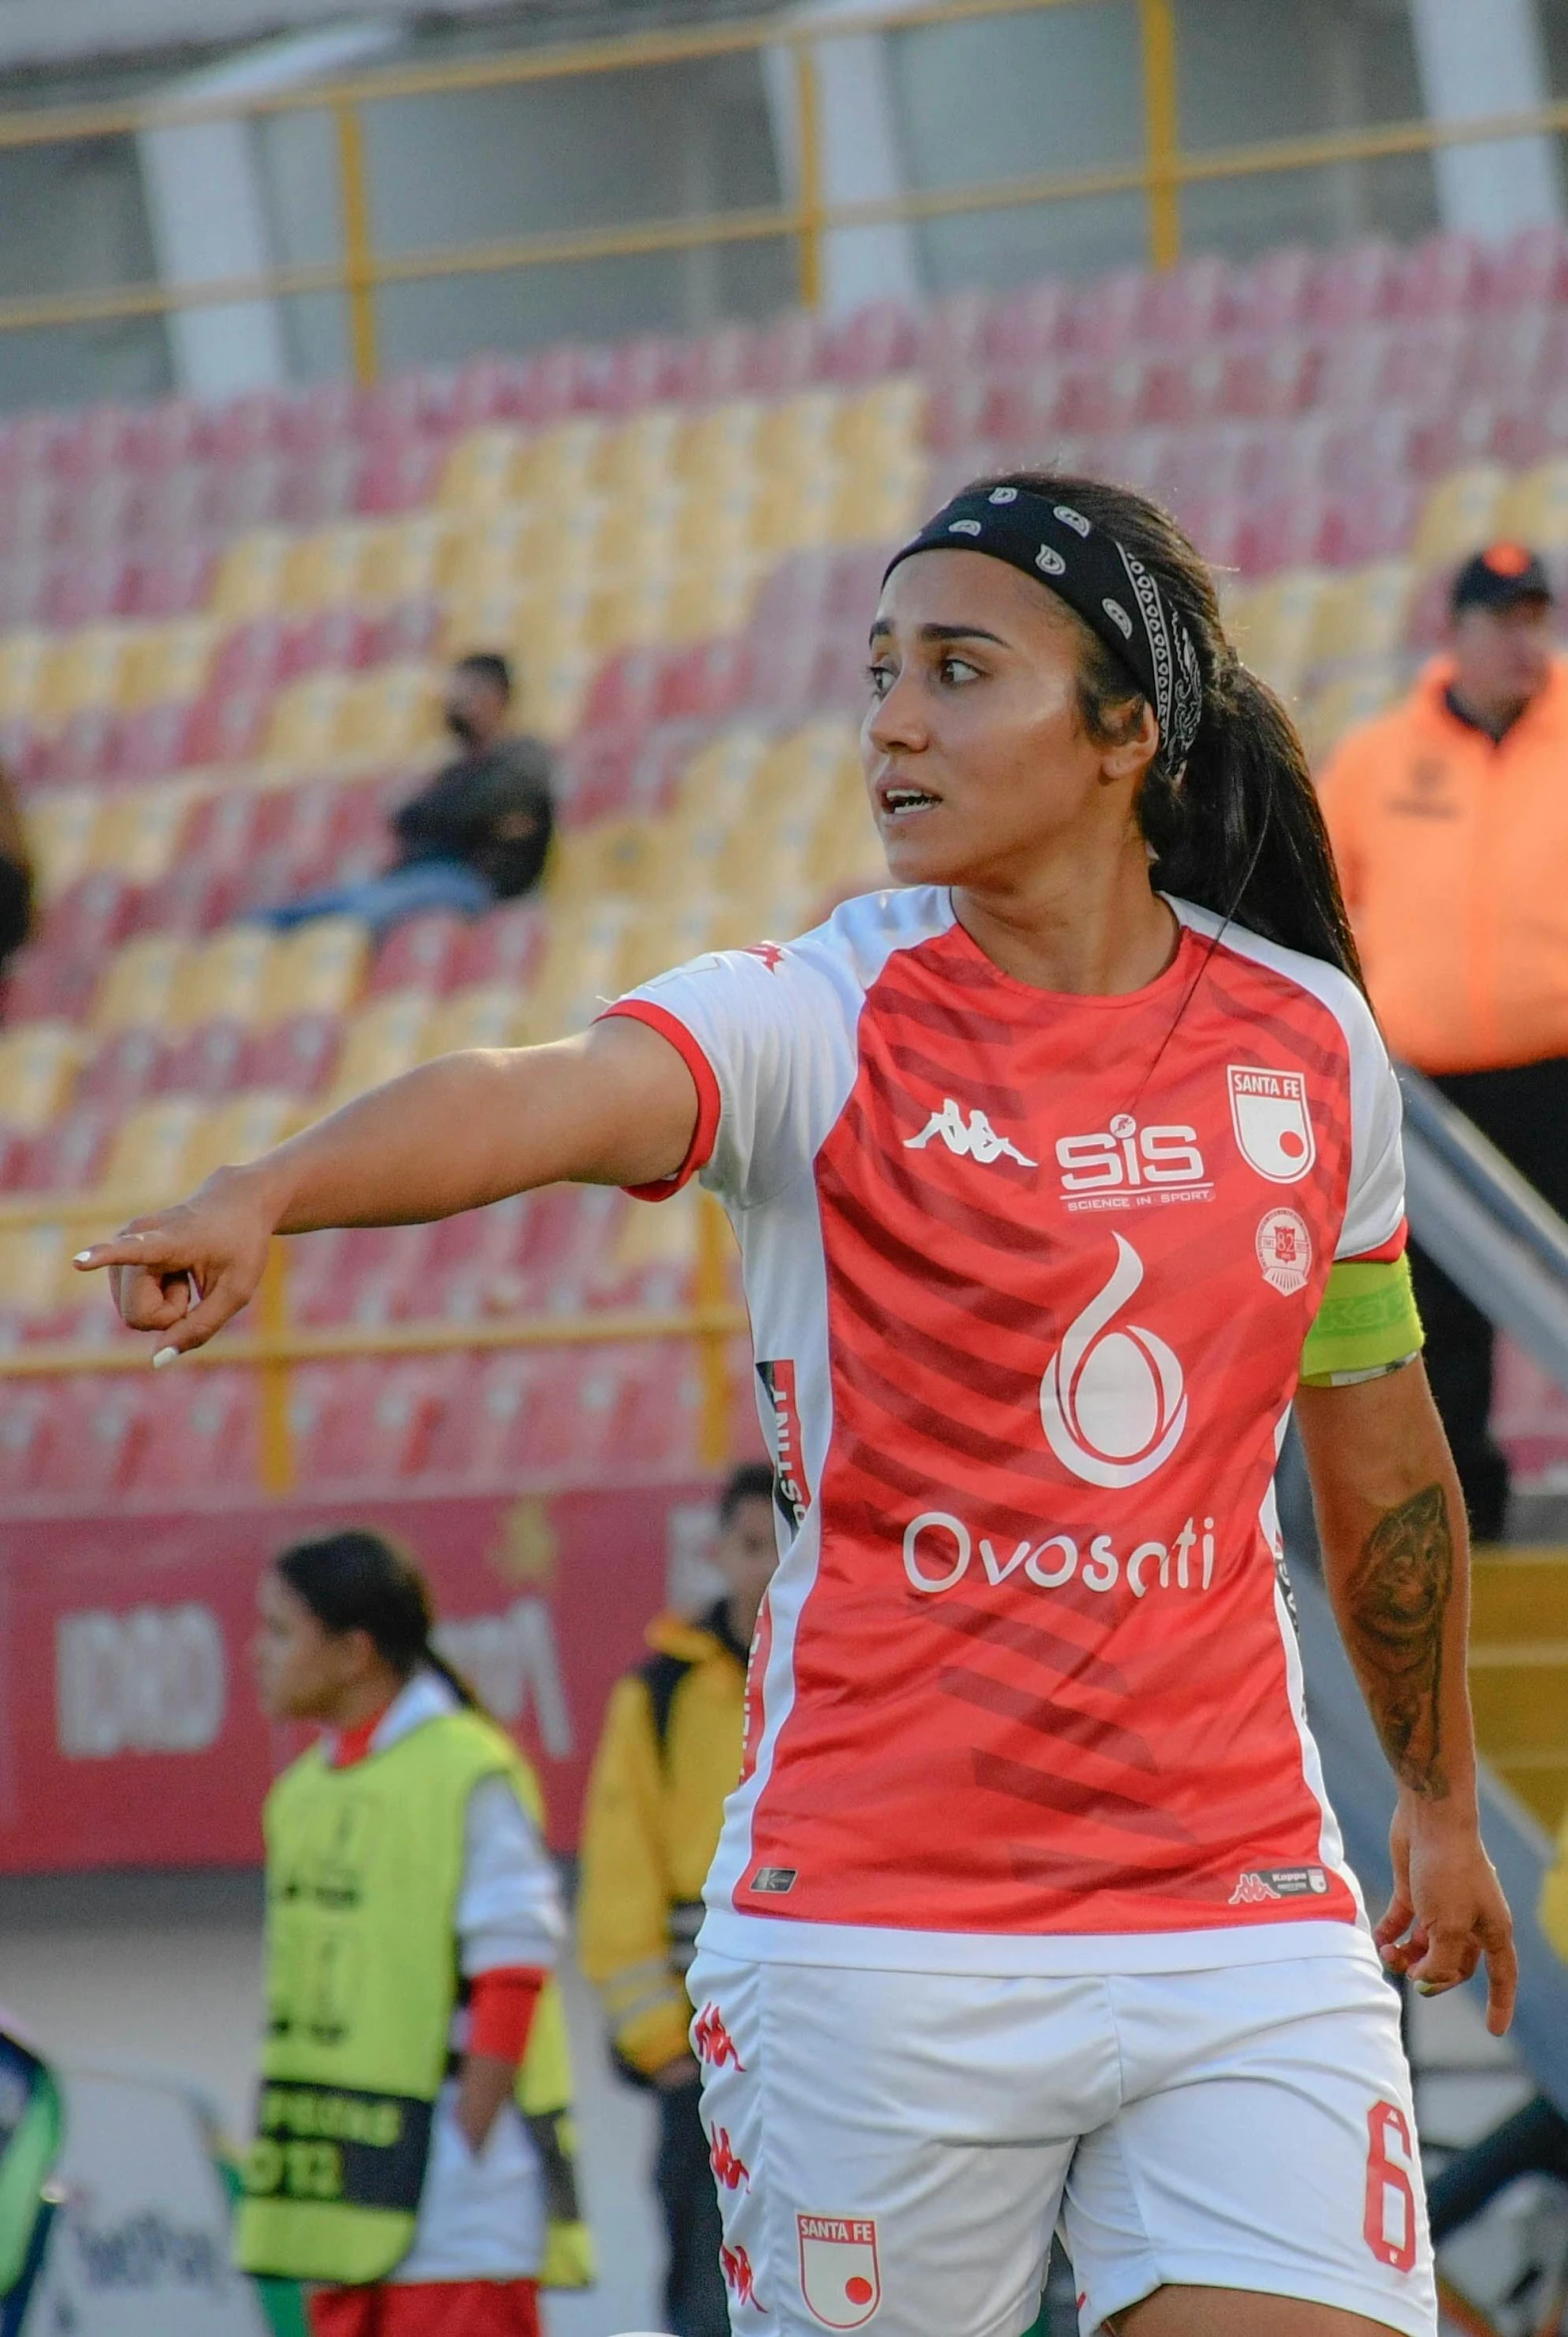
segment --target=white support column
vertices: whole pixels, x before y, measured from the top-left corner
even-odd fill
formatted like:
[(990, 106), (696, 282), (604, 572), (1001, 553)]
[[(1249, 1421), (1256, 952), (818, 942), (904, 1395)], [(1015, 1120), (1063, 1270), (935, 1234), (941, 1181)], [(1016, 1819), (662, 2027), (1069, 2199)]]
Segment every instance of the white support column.
[[(156, 105), (138, 143), (152, 236), (161, 281), (169, 286), (260, 274), (270, 263), (271, 247), (264, 187), (251, 126), (244, 118), (158, 127)], [(282, 387), (287, 379), (286, 345), (277, 301), (262, 298), (240, 304), (173, 310), (168, 321), (176, 385), (187, 394), (213, 401), (252, 390)], [(355, 69), (386, 53), (400, 36), (395, 24), (369, 23), (269, 43), (211, 70), (176, 82), (161, 93), (162, 102), (179, 105), (212, 99), (245, 98), (322, 81)]]
[[(875, 31), (813, 43), (818, 93), (821, 198), (827, 206), (897, 197), (905, 185), (886, 35)], [(894, 298), (914, 304), (922, 292), (916, 234), (906, 221), (829, 232), (823, 240), (822, 312), (839, 317), (875, 299)], [(765, 83), (783, 187), (791, 200), (799, 199), (798, 97), (794, 51), (778, 47), (764, 52)], [(866, 17), (865, 0), (818, 0), (791, 13), (792, 24)]]
[[(1536, 109), (1551, 101), (1534, 0), (1410, 0), (1412, 30), (1426, 111), (1433, 121), (1451, 122)], [(1433, 157), (1442, 225), (1496, 242), (1529, 225), (1558, 221), (1563, 216), (1561, 184), (1551, 142), (1542, 136), (1439, 149)]]

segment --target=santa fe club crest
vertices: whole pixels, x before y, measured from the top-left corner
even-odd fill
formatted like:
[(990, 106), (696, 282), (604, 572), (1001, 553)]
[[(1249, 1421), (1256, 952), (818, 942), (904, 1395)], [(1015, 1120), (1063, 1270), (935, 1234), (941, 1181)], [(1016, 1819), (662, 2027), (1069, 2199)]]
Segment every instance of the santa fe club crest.
[(802, 2295), (814, 2318), (827, 2329), (856, 2330), (870, 2321), (880, 2306), (881, 2293), (876, 2224), (873, 2219), (797, 2214)]
[(1227, 1071), (1232, 1120), (1238, 1147), (1249, 1166), (1271, 1183), (1296, 1183), (1310, 1171), (1317, 1155), (1305, 1075), (1296, 1071), (1272, 1070), (1232, 1064)]

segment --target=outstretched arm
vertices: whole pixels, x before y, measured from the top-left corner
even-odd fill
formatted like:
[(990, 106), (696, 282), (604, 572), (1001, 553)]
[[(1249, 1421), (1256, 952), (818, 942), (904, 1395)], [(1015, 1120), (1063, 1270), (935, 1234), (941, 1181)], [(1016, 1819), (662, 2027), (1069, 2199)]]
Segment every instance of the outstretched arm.
[(1468, 1554), (1462, 1494), (1419, 1361), (1358, 1385), (1300, 1387), (1296, 1408), (1314, 1489), (1327, 1583), (1343, 1637), (1400, 1791), (1391, 1840), (1395, 1892), (1375, 1936), (1389, 1970), (1407, 1973), (1424, 1993), (1437, 1993), (1468, 1978), (1484, 1955), (1489, 1979), (1488, 2027), (1500, 2035), (1510, 2020), (1517, 1975), (1509, 1911), (1479, 1837), (1474, 1745), (1467, 1684)]
[(182, 1353), (201, 1346), (248, 1302), (261, 1276), (271, 1235), (332, 1227), (410, 1224), (452, 1215), (523, 1190), (563, 1180), (633, 1185), (655, 1182), (680, 1168), (698, 1119), (693, 1077), (672, 1045), (640, 1022), (614, 1017), (572, 1039), (524, 1050), (475, 1050), (441, 1058), (367, 1093), (246, 1167), (221, 1169), (184, 1203), (135, 1221), (124, 1233), (79, 1255), (82, 1271), (111, 1268), (116, 1305), (131, 1327), (161, 1335), (161, 1349)]

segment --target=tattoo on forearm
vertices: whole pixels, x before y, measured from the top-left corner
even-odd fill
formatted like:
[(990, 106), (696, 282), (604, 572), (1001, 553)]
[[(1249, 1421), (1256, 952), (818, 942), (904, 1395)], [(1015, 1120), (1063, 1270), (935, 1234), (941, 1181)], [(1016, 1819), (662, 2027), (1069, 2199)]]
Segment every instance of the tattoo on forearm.
[(1365, 1543), (1349, 1580), (1346, 1610), (1350, 1648), (1388, 1758), (1401, 1783), (1427, 1798), (1443, 1799), (1450, 1790), (1441, 1757), (1440, 1700), (1445, 1617), (1453, 1579), (1453, 1547), (1445, 1491), (1433, 1483), (1384, 1514)]

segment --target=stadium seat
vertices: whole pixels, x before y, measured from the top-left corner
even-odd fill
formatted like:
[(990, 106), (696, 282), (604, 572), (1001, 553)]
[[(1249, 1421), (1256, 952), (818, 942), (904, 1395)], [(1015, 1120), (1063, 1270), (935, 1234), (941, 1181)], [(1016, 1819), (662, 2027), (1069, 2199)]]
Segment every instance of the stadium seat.
[(73, 1092), (76, 1102), (98, 1104), (119, 1113), (161, 1089), (161, 1071), (168, 1050), (160, 1033), (143, 1025), (116, 1033), (93, 1052), (78, 1075)]
[(1397, 273), (1393, 295), (1394, 313), (1414, 320), (1471, 314), (1483, 295), (1489, 272), (1486, 250), (1474, 237), (1448, 232), (1428, 236), (1405, 253)]
[(1425, 571), (1464, 556), (1489, 540), (1496, 531), (1499, 507), (1507, 484), (1506, 475), (1495, 465), (1476, 465), (1438, 482), (1429, 492), (1421, 510), (1409, 551), (1416, 570)]
[(219, 1167), (252, 1161), (284, 1139), (300, 1122), (298, 1099), (284, 1091), (250, 1090), (228, 1099), (202, 1118), (192, 1136), (183, 1166), (187, 1182), (199, 1182)]
[(11, 1133), (35, 1134), (48, 1125), (64, 1105), (71, 1092), (83, 1048), (77, 1031), (64, 1021), (22, 1022), (0, 1034), (0, 1127)]
[(113, 870), (136, 884), (152, 884), (166, 873), (178, 849), (189, 818), (192, 799), (188, 786), (174, 781), (116, 793), (105, 800), (91, 832), (88, 867)]
[(279, 941), (270, 963), (260, 1007), (261, 1020), (270, 1026), (305, 1014), (342, 1013), (359, 992), (370, 954), (369, 934), (362, 924), (347, 918), (328, 918), (301, 927)]
[[(226, 1099), (248, 1083), (246, 1076), (249, 1033), (243, 1021), (230, 1017), (201, 1023), (160, 1049), (155, 1072), (148, 1091), (170, 1095), (191, 1095), (210, 1103)], [(117, 1053), (127, 1063), (135, 1062), (138, 1042), (144, 1042), (153, 1034), (136, 1031), (125, 1033), (103, 1053), (112, 1060)]]
[(454, 990), (469, 984), (507, 983), (521, 992), (530, 985), (543, 956), (547, 924), (541, 907), (535, 902), (520, 902), (502, 907), (469, 925), (461, 936), (460, 947), (450, 971), (447, 986)]
[(1372, 321), (1388, 313), (1401, 267), (1401, 256), (1395, 245), (1383, 238), (1372, 237), (1343, 246), (1324, 255), (1315, 269), (1306, 301), (1306, 320), (1338, 330)]
[(97, 1184), (120, 1116), (116, 1108), (103, 1104), (78, 1104), (47, 1124), (8, 1169), (6, 1174), (15, 1176), (14, 1190), (44, 1193), (76, 1192)]
[(1311, 652), (1314, 662), (1332, 662), (1361, 658), (1389, 659), (1403, 637), (1413, 582), (1410, 562), (1384, 559), (1331, 584), (1318, 600), (1311, 638)]
[(105, 968), (89, 1016), (93, 1030), (102, 1037), (137, 1026), (165, 1026), (172, 1007), (174, 990), (186, 956), (186, 945), (176, 936), (151, 934), (128, 943)]
[(234, 622), (273, 610), (280, 606), (284, 577), (292, 549), (292, 540), (285, 531), (267, 528), (242, 537), (228, 547), (220, 559), (208, 601), (212, 614)]
[(160, 1501), (210, 1493), (215, 1487), (238, 1488), (256, 1484), (259, 1459), (259, 1389), (255, 1373), (240, 1369), (205, 1368), (184, 1377), (180, 1371), (162, 1374), (152, 1393), (145, 1430), (129, 1460), (124, 1489), (141, 1501)]
[[(1504, 534), (1513, 535), (1538, 548), (1556, 550), (1568, 544), (1568, 459), (1561, 458), (1543, 464), (1510, 483), (1501, 497), (1495, 515), (1495, 528)], [(1484, 532), (1473, 540), (1476, 544), (1485, 541)]]
[(457, 1381), (442, 1418), (432, 1429), (426, 1454), (431, 1479), (455, 1479), (467, 1485), (517, 1484), (524, 1464), (528, 1428), (541, 1391), (559, 1362), (552, 1352), (508, 1351), (473, 1361)]
[(323, 1093), (333, 1074), (342, 1039), (342, 1021), (336, 1013), (311, 1013), (291, 1016), (249, 1037), (242, 1084), (287, 1092), (301, 1099)]
[(209, 1021), (223, 1019), (251, 1025), (259, 1019), (262, 997), (284, 945), (265, 926), (238, 924), (188, 950), (181, 965), (179, 980), (163, 1018), (167, 1027), (186, 1032)]
[(348, 1020), (326, 1105), (331, 1109), (414, 1066), (423, 1056), (423, 1040), (434, 1011), (429, 993), (410, 988), (375, 997)]
[(471, 922), (455, 913), (438, 911), (403, 921), (381, 942), (367, 983), (366, 997), (373, 999), (407, 990), (433, 997), (441, 992), (462, 952)]
[[(49, 1444), (55, 1432), (61, 1400), (68, 1382), (22, 1381), (13, 1383), (0, 1410), (0, 1501), (8, 1503), (28, 1498), (37, 1491), (45, 1473)], [(13, 1237), (0, 1234), (0, 1254), (9, 1268), (10, 1258), (5, 1256)]]
[(98, 1181), (116, 1195), (144, 1206), (161, 1206), (180, 1196), (194, 1181), (186, 1166), (206, 1107), (197, 1099), (188, 1096), (153, 1098), (131, 1109), (110, 1142)]

